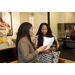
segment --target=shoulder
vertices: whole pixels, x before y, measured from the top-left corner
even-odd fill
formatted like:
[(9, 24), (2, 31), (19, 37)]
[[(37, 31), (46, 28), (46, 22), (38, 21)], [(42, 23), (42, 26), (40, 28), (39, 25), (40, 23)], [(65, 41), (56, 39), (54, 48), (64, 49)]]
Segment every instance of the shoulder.
[(52, 34), (55, 38), (56, 41), (57, 39), (57, 38), (52, 32)]
[(19, 45), (24, 42), (25, 43), (29, 45), (30, 44), (29, 40), (25, 37), (23, 37), (19, 40), (18, 45)]
[(21, 41), (28, 42), (28, 39), (25, 37), (23, 37), (19, 40)]

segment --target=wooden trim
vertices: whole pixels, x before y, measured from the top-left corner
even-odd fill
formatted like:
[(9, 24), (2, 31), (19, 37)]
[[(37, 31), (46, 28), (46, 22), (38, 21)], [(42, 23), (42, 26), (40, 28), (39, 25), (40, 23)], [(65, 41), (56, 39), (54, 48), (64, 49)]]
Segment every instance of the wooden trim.
[(50, 12), (46, 13), (48, 14), (48, 24), (50, 27)]

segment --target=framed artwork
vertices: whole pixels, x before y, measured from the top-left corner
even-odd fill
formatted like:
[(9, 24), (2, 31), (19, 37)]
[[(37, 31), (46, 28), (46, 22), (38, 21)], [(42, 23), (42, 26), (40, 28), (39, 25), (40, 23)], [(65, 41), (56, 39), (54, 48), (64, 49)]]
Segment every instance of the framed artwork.
[(71, 36), (72, 31), (74, 28), (75, 23), (58, 23), (57, 26), (58, 30), (57, 34), (58, 32), (58, 38), (63, 38), (68, 34), (70, 34)]
[(12, 13), (10, 12), (0, 12), (0, 33), (4, 34), (8, 36), (12, 36), (13, 35), (12, 24)]
[(65, 31), (67, 30), (71, 31), (70, 30), (72, 31), (73, 28), (74, 30), (74, 23), (67, 23), (63, 24), (65, 25)]

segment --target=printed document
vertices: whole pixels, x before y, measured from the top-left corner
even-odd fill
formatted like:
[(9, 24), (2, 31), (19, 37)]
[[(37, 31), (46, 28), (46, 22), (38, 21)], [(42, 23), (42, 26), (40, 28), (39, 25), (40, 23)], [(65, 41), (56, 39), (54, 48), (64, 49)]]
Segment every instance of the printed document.
[(54, 40), (54, 37), (50, 38), (51, 37), (44, 37), (43, 46), (46, 46), (47, 44), (47, 46), (45, 50), (49, 49), (52, 45)]

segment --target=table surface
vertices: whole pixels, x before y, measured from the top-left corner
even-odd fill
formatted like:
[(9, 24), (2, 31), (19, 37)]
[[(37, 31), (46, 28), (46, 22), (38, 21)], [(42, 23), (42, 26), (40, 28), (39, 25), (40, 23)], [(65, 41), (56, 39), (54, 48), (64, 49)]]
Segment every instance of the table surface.
[(2, 50), (13, 48), (14, 48), (17, 46), (15, 45), (11, 46), (9, 46), (5, 48), (0, 48), (0, 52)]
[(75, 41), (74, 41), (70, 39), (68, 39), (58, 38), (58, 41), (62, 42), (66, 42), (75, 43)]

